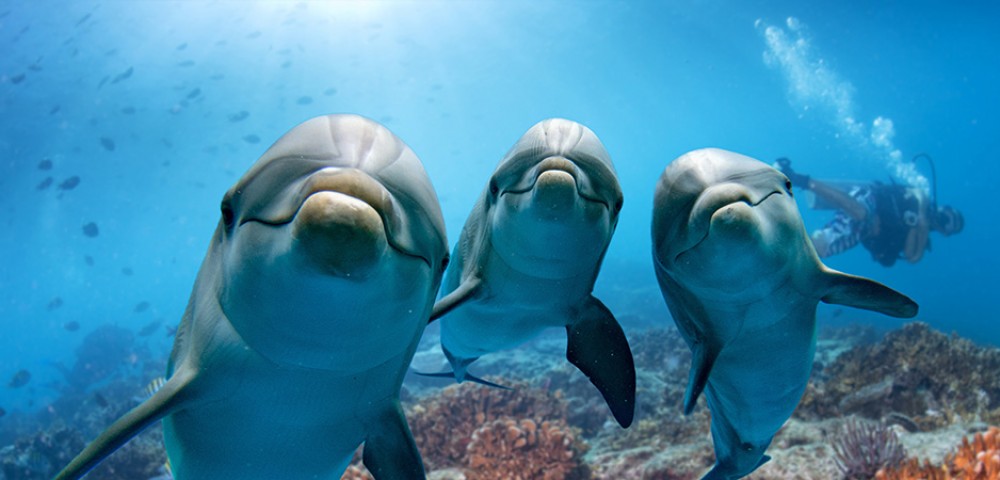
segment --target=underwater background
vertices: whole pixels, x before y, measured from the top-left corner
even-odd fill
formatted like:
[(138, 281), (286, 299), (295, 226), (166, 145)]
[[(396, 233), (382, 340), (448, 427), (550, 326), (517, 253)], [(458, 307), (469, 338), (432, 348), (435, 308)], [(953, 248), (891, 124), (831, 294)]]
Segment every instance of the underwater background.
[[(1000, 168), (1000, 7), (984, 2), (608, 1), (464, 2), (22, 1), (0, 0), (0, 299), (0, 455), (25, 478), (46, 478), (62, 457), (41, 458), (18, 445), (59, 423), (87, 441), (141, 396), (145, 384), (160, 374), (218, 216), (222, 195), (273, 141), (293, 126), (315, 115), (358, 113), (384, 124), (410, 146), (424, 163), (438, 193), (452, 244), (497, 162), (527, 129), (544, 118), (563, 117), (585, 124), (599, 136), (615, 163), (625, 195), (624, 209), (594, 292), (622, 322), (640, 367), (640, 419), (690, 422), (703, 430), (675, 428), (669, 442), (685, 432), (705, 462), (678, 473), (606, 472), (616, 462), (597, 454), (654, 446), (667, 435), (661, 430), (616, 447), (612, 427), (572, 423), (584, 415), (570, 389), (584, 377), (567, 369), (558, 336), (494, 355), (496, 378), (558, 393), (578, 438), (590, 442), (585, 478), (685, 478), (712, 464), (706, 417), (680, 419), (680, 400), (663, 392), (684, 389), (688, 362), (653, 276), (649, 230), (654, 183), (668, 162), (693, 148), (720, 147), (766, 161), (788, 156), (796, 170), (816, 178), (893, 181), (928, 187), (935, 180), (927, 163), (910, 159), (923, 152), (935, 161), (937, 199), (964, 212), (965, 230), (948, 239), (932, 232), (932, 249), (919, 264), (878, 265), (862, 247), (824, 260), (832, 268), (872, 278), (908, 295), (921, 305), (917, 325), (841, 307), (819, 306), (820, 352), (847, 351), (827, 363), (874, 361), (859, 349), (911, 345), (900, 364), (909, 368), (921, 358), (952, 393), (934, 400), (960, 402), (958, 390), (988, 398), (937, 423), (906, 414), (926, 432), (963, 424), (946, 446), (970, 431), (965, 422), (1000, 422), (1000, 363), (996, 361), (1000, 335), (994, 297), (1000, 281), (995, 204)], [(848, 411), (831, 384), (822, 400), (836, 406), (796, 417), (821, 423), (851, 413), (883, 418), (911, 403)], [(502, 394), (408, 378), (403, 400), (433, 397), (440, 405), (462, 390), (474, 397)], [(654, 395), (656, 407), (643, 409), (643, 377), (677, 370)], [(832, 212), (810, 210), (804, 194), (798, 204), (810, 231), (825, 225)], [(969, 361), (952, 369), (936, 363), (942, 350), (968, 352)], [(537, 374), (551, 368), (575, 378), (562, 391)], [(890, 390), (879, 400), (893, 403), (902, 383), (868, 385)], [(978, 371), (977, 379), (940, 378), (955, 371)], [(74, 425), (84, 411), (106, 413)], [(421, 447), (430, 471), (437, 457)], [(934, 390), (918, 380), (913, 391)]]

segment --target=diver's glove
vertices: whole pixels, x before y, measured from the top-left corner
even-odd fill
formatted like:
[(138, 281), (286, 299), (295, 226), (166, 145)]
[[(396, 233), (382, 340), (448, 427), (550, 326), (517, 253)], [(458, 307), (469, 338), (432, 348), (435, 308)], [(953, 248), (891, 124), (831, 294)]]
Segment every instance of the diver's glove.
[(790, 160), (784, 156), (776, 160), (775, 164), (775, 168), (782, 172), (791, 182), (794, 187), (805, 189), (809, 189), (810, 180), (811, 180), (810, 176), (797, 173), (792, 169)]

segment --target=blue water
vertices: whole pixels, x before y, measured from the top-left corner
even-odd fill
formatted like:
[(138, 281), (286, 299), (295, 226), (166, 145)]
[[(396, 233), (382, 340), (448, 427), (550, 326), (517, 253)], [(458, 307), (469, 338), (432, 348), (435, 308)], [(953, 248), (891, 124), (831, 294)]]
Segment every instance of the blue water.
[[(603, 141), (617, 164), (626, 203), (596, 291), (618, 315), (671, 324), (662, 301), (637, 303), (658, 296), (650, 262), (649, 228), (653, 185), (667, 162), (690, 150), (714, 145), (768, 161), (787, 155), (799, 171), (826, 178), (928, 181), (926, 165), (913, 170), (905, 162), (922, 151), (935, 158), (939, 200), (963, 210), (967, 228), (955, 237), (932, 236), (933, 248), (919, 264), (883, 268), (860, 249), (827, 260), (830, 267), (875, 278), (913, 297), (922, 306), (918, 319), (985, 344), (1000, 345), (993, 295), (1000, 281), (994, 196), (1000, 172), (1000, 95), (1000, 13), (980, 2), (830, 2), (816, 7), (798, 1), (543, 2), (32, 2), (0, 1), (0, 243), (0, 382), (25, 369), (34, 374), (27, 387), (0, 387), (0, 405), (8, 410), (42, 407), (57, 394), (58, 362), (69, 365), (85, 334), (108, 322), (135, 331), (160, 320), (162, 327), (136, 340), (165, 356), (172, 341), (164, 330), (179, 319), (215, 223), (222, 194), (273, 141), (297, 123), (319, 114), (349, 112), (379, 120), (408, 143), (423, 160), (440, 197), (452, 242), (498, 160), (526, 129), (544, 117), (565, 117), (588, 125)], [(893, 329), (900, 321), (854, 311), (840, 315), (824, 306), (820, 320), (868, 322)], [(821, 228), (831, 213), (810, 211), (799, 197), (808, 228)], [(84, 224), (97, 223), (98, 236), (84, 235)], [(81, 179), (74, 189), (59, 186), (73, 175)]]

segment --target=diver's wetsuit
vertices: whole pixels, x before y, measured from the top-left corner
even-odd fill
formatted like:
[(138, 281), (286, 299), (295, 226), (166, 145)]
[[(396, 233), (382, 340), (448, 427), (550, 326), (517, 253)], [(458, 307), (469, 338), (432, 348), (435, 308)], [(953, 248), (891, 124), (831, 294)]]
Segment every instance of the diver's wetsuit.
[(823, 228), (815, 231), (812, 235), (819, 257), (827, 257), (841, 253), (861, 243), (871, 252), (873, 259), (885, 266), (892, 266), (901, 256), (909, 229), (917, 223), (919, 216), (919, 202), (914, 192), (902, 185), (888, 185), (877, 182), (870, 185), (855, 186), (847, 193), (856, 201), (864, 207), (867, 213), (864, 219), (855, 219), (841, 210), (837, 211), (834, 218)]

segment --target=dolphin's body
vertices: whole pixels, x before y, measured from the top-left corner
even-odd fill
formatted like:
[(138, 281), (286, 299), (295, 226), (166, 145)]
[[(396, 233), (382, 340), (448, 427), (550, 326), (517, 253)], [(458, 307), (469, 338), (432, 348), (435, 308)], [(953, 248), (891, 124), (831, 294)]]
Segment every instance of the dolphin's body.
[(726, 150), (706, 149), (690, 152), (673, 161), (664, 171), (655, 190), (652, 234), (655, 269), (664, 298), (680, 331), (694, 355), (683, 407), (688, 414), (703, 390), (711, 413), (716, 464), (704, 479), (732, 479), (747, 475), (769, 459), (764, 453), (775, 434), (798, 405), (809, 379), (815, 348), (815, 312), (819, 301), (873, 310), (896, 317), (913, 317), (918, 307), (911, 299), (874, 281), (833, 271), (821, 263), (808, 237), (785, 176), (762, 162)]
[(483, 354), (516, 347), (549, 327), (566, 327), (568, 334), (567, 358), (589, 377), (604, 396), (620, 425), (628, 426), (633, 418), (635, 381), (633, 361), (626, 338), (611, 312), (591, 294), (603, 257), (614, 232), (623, 197), (613, 166), (603, 145), (590, 129), (565, 119), (552, 119), (540, 122), (527, 131), (502, 160), (468, 218), (454, 251), (442, 290), (447, 295), (435, 305), (432, 320), (442, 316), (441, 342), (458, 382), (466, 378), (466, 367)]
[(418, 158), (404, 143), (382, 126), (356, 115), (334, 115), (307, 120), (279, 139), (223, 198), (222, 215), (197, 278), (168, 365), (168, 381), (158, 392), (120, 419), (94, 441), (56, 478), (78, 478), (147, 425), (163, 418), (165, 443), (175, 479), (184, 480), (308, 478), (339, 479), (357, 447), (364, 442), (364, 464), (379, 478), (423, 478), (425, 472), (398, 402), (400, 385), (431, 310), (448, 255), (443, 222), (435, 192)]

